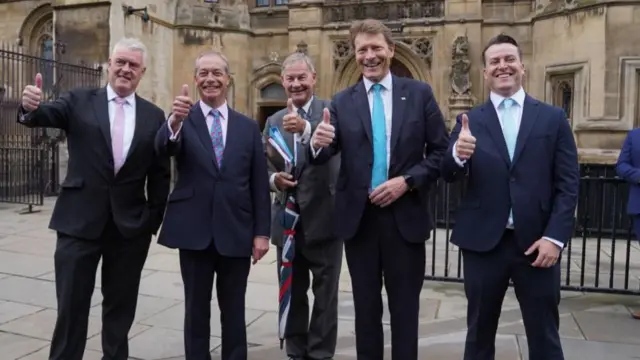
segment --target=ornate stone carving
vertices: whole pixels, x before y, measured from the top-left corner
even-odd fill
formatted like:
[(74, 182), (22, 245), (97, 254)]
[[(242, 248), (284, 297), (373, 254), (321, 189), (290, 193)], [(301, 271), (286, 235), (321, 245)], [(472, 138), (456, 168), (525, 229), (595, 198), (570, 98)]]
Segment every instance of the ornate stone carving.
[(334, 42), (333, 52), (334, 68), (336, 69), (350, 59), (352, 55), (352, 50), (350, 44), (348, 40), (338, 40)]
[(469, 42), (467, 36), (458, 36), (453, 43), (452, 50), (451, 81), (451, 87), (454, 95), (469, 95), (471, 84), (469, 71), (471, 66), (471, 62), (469, 58)]
[[(399, 41), (407, 45), (426, 65), (430, 67), (432, 63), (433, 50), (431, 40), (425, 37), (420, 37), (416, 38), (400, 38)], [(350, 42), (347, 40), (334, 40), (333, 53), (334, 69), (337, 69), (352, 58), (353, 53)]]
[(392, 21), (410, 19), (435, 18), (440, 18), (444, 16), (444, 0), (415, 0), (411, 2), (403, 3), (396, 2), (362, 3), (362, 0), (325, 0), (323, 5), (324, 9), (324, 23), (349, 22), (353, 20), (360, 20), (368, 18), (372, 18), (385, 21)]
[(305, 42), (301, 40), (297, 45), (296, 50), (298, 52), (305, 54), (305, 55), (308, 54), (308, 46)]

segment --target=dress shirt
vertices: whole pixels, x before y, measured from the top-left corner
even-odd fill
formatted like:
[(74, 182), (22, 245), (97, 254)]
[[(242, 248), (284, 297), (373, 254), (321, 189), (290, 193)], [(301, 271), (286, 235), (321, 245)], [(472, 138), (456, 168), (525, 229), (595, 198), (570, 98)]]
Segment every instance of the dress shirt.
[[(126, 158), (131, 146), (134, 134), (136, 123), (136, 109), (135, 94), (133, 93), (123, 99), (126, 101), (123, 105), (125, 118), (124, 123), (123, 151), (122, 153)], [(110, 128), (111, 132), (113, 129), (117, 105), (115, 101), (118, 96), (112, 88), (111, 85), (107, 85), (107, 94)]]
[[(309, 121), (305, 120), (305, 127), (302, 134), (296, 133), (294, 135), (294, 143), (299, 141), (302, 145), (306, 145), (309, 141), (311, 136), (311, 125)], [(314, 98), (314, 95), (303, 105), (302, 109), (306, 112), (308, 119), (312, 115), (310, 111), (312, 102)], [(275, 179), (276, 173), (273, 173), (270, 177), (269, 181), (271, 190), (275, 192), (281, 191), (275, 186)], [(294, 104), (293, 109), (296, 114), (298, 113), (298, 109)]]
[[(221, 106), (215, 109), (220, 112), (220, 122), (222, 131), (223, 141), (225, 147), (227, 142), (226, 140), (228, 124), (228, 117), (229, 111), (228, 106), (226, 100)], [(202, 101), (198, 101), (201, 110), (205, 118), (207, 128), (210, 133), (213, 122), (213, 116), (211, 113), (212, 107), (206, 104)], [(171, 125), (172, 118), (170, 116), (169, 120), (169, 124), (170, 140), (175, 141), (180, 132), (182, 128), (182, 123), (177, 131), (174, 135)]]
[[(390, 165), (390, 158), (391, 152), (390, 150), (393, 106), (392, 81), (392, 75), (390, 72), (378, 83), (383, 87), (380, 91), (384, 107), (385, 119), (386, 140), (387, 156), (387, 172)], [(372, 88), (375, 83), (363, 76), (363, 81), (367, 95), (369, 107), (369, 113), (373, 114), (373, 93)], [(316, 149), (311, 148), (314, 158), (323, 148)]]
[[(521, 88), (510, 98), (518, 105), (513, 107), (513, 117), (516, 122), (516, 128), (519, 130), (522, 118), (524, 103), (526, 96), (526, 92)], [(492, 92), (490, 94), (490, 99), (495, 109), (502, 129), (504, 129), (503, 121), (499, 107), (505, 98), (505, 97)], [(455, 162), (461, 167), (463, 167), (467, 160), (461, 160), (457, 155), (456, 148), (457, 140), (453, 147), (453, 157)], [(553, 243), (562, 249), (565, 245), (563, 243), (554, 239), (547, 237), (542, 237), (545, 239)], [(506, 228), (511, 229), (515, 228), (510, 217), (507, 222)]]

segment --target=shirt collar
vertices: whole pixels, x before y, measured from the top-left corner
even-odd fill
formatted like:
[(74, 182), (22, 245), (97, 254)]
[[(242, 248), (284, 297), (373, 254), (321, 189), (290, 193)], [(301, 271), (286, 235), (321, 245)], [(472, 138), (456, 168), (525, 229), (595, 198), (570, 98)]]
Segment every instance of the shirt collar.
[[(108, 101), (109, 102), (113, 100), (118, 97), (119, 97), (115, 92), (109, 83), (106, 88)], [(133, 93), (128, 96), (124, 98), (128, 104), (133, 105), (135, 104), (135, 93)]]
[[(228, 118), (228, 114), (229, 112), (227, 102), (225, 101), (222, 105), (215, 109), (220, 113), (220, 114), (223, 120), (229, 119)], [(200, 107), (205, 117), (206, 118), (210, 113), (213, 108), (206, 104), (202, 101), (199, 101)]]
[[(522, 87), (513, 95), (513, 96), (509, 97), (521, 107), (519, 108), (523, 108), (526, 95)], [(497, 94), (492, 91), (490, 94), (490, 99), (496, 110), (497, 109), (498, 109), (501, 104), (505, 98), (505, 97), (502, 96)]]
[[(307, 115), (310, 115), (309, 111), (311, 106), (311, 104), (314, 98), (313, 94), (310, 99), (305, 103), (302, 108)], [(296, 112), (298, 111), (298, 108), (294, 105), (293, 107)]]
[[(388, 91), (392, 89), (392, 76), (391, 72), (388, 72), (386, 76), (382, 79), (378, 83), (383, 86), (384, 89), (388, 90)], [(371, 88), (375, 83), (368, 79), (364, 77), (363, 76), (363, 80), (367, 93), (369, 92)]]

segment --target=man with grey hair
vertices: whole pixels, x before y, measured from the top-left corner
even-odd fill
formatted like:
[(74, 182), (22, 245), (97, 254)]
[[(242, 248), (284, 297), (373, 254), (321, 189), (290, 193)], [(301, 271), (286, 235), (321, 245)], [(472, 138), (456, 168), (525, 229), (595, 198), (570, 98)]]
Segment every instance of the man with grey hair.
[(69, 154), (68, 171), (54, 210), (49, 227), (57, 232), (57, 242), (54, 257), (58, 314), (50, 350), (50, 360), (81, 360), (85, 349), (89, 314), (98, 264), (102, 258), (102, 338), (103, 360), (128, 360), (128, 334), (134, 319), (136, 309), (141, 272), (147, 256), (152, 237), (157, 231), (162, 221), (170, 184), (169, 159), (155, 155), (153, 144), (155, 134), (164, 122), (165, 116), (163, 110), (134, 93), (145, 71), (146, 47), (136, 39), (123, 39), (116, 44), (108, 61), (108, 85), (95, 89), (74, 89), (52, 102), (42, 103), (42, 76), (38, 73), (33, 84), (24, 89), (17, 121), (28, 127), (58, 128), (66, 132)]
[[(283, 86), (289, 98), (287, 106), (267, 119), (263, 135), (266, 145), (270, 128), (275, 127), (279, 129), (291, 151), (298, 150), (296, 167), (293, 174), (286, 172), (282, 159), (268, 145), (270, 188), (276, 195), (272, 208), (272, 227), (271, 238), (278, 251), (278, 270), (283, 249), (283, 237), (285, 230), (282, 223), (288, 193), (294, 194), (300, 217), (295, 233), (295, 253), (292, 268), (291, 301), (285, 335), (287, 355), (292, 359), (307, 360), (330, 359), (334, 356), (337, 338), (338, 286), (342, 260), (342, 243), (336, 239), (332, 231), (334, 195), (340, 160), (337, 156), (324, 165), (315, 166), (308, 163), (305, 154), (312, 131), (322, 119), (324, 109), (329, 106), (329, 102), (314, 96), (316, 74), (312, 60), (305, 54), (297, 52), (290, 55), (284, 60), (281, 77)], [(310, 322), (307, 292), (310, 286), (315, 296)], [(309, 273), (314, 276), (311, 285)]]
[(189, 95), (189, 85), (183, 85), (179, 96), (175, 98), (171, 115), (165, 125), (156, 134), (156, 151), (167, 159), (174, 157), (178, 171), (178, 180), (169, 198), (163, 226), (158, 241), (162, 245), (179, 250), (179, 258), (185, 293), (185, 321), (184, 339), (186, 360), (210, 360), (210, 315), (213, 286), (215, 280), (222, 332), (221, 360), (247, 360), (247, 348), (245, 309), (245, 297), (252, 256), (255, 263), (263, 257), (269, 249), (270, 211), (267, 166), (257, 122), (231, 109), (226, 102), (227, 89), (230, 82), (229, 64), (223, 53), (208, 50), (196, 59), (194, 79), (201, 99), (196, 104)]

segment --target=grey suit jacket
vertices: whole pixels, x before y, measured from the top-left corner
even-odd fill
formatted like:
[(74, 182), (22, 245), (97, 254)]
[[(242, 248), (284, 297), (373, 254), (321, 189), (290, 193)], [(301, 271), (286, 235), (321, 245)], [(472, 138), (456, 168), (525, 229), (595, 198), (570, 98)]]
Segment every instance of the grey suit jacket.
[[(306, 244), (315, 244), (325, 241), (331, 241), (335, 240), (333, 233), (334, 225), (333, 221), (335, 189), (340, 163), (340, 156), (335, 156), (326, 164), (318, 166), (310, 164), (307, 160), (307, 153), (304, 149), (304, 145), (299, 144), (299, 155), (297, 167), (299, 174), (298, 184), (296, 188), (296, 199), (300, 208), (300, 220), (304, 234)], [(284, 196), (277, 191), (271, 210), (272, 218), (271, 237), (273, 245), (282, 246), (283, 236), (283, 228), (281, 224), (281, 220), (284, 209)], [(293, 134), (286, 132), (283, 128), (283, 117), (288, 112), (286, 108), (277, 112), (267, 119), (263, 133), (263, 137), (266, 142), (270, 125), (278, 127), (288, 144), (289, 148), (293, 150)], [(309, 119), (312, 133), (322, 119), (323, 109), (330, 106), (330, 101), (319, 99), (315, 95), (310, 107)], [(275, 172), (284, 171), (282, 161), (278, 161), (279, 157), (269, 157), (269, 178)]]

